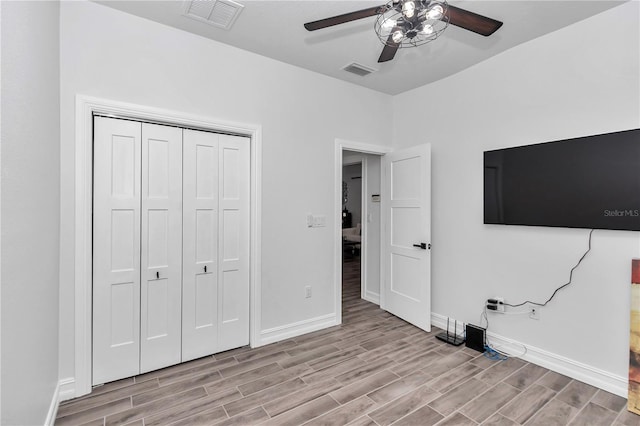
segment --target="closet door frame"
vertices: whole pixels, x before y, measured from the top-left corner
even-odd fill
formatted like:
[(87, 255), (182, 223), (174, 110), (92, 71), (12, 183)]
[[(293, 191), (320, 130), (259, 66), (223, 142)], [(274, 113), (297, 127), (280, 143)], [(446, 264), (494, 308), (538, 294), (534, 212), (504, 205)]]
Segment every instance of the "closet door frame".
[(60, 395), (64, 399), (81, 396), (91, 392), (92, 362), (92, 243), (93, 115), (101, 115), (176, 126), (219, 133), (231, 134), (248, 137), (250, 146), (250, 236), (249, 285), (250, 289), (249, 302), (249, 344), (253, 347), (263, 346), (260, 338), (261, 322), (261, 281), (261, 212), (262, 128), (260, 124), (232, 122), (212, 117), (206, 117), (170, 110), (104, 99), (78, 94), (76, 98), (75, 119), (75, 250), (74, 254), (75, 264), (75, 331), (75, 375), (73, 379), (61, 383)]

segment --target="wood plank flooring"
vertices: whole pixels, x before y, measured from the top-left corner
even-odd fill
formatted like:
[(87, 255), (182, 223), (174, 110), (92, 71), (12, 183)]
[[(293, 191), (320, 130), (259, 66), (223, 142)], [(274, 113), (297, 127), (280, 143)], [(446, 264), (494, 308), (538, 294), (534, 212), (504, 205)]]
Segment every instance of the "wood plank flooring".
[(626, 400), (588, 385), (515, 358), (504, 361), (492, 361), (475, 351), (442, 343), (433, 336), (441, 330), (426, 333), (360, 299), (359, 276), (359, 258), (345, 260), (343, 290), (343, 325), (254, 349), (245, 347), (97, 387), (90, 395), (62, 403), (58, 412), (57, 425), (247, 425), (348, 425), (358, 426), (389, 425), (519, 425), (640, 425), (640, 417), (626, 412)]

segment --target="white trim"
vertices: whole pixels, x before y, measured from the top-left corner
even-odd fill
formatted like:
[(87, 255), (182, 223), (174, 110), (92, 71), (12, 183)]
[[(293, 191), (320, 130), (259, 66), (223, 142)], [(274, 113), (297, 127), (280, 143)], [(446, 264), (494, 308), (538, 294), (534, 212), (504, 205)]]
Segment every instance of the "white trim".
[[(508, 353), (518, 354), (523, 352), (523, 345), (528, 350), (520, 358), (526, 361), (543, 367), (571, 378), (591, 385), (624, 398), (628, 397), (628, 378), (612, 374), (608, 372), (548, 351), (502, 336), (489, 331), (486, 336), (493, 346)], [(432, 312), (431, 319), (432, 325), (443, 329), (446, 327), (446, 317)], [(459, 333), (462, 333), (463, 324), (459, 322)]]
[[(334, 240), (334, 303), (335, 321), (336, 325), (342, 323), (342, 219), (341, 215), (342, 209), (342, 172), (343, 150), (355, 151), (365, 154), (383, 155), (392, 151), (392, 148), (383, 146), (351, 141), (340, 139), (335, 139), (334, 162), (334, 227), (335, 231)], [(362, 251), (364, 244), (361, 244)]]
[(340, 324), (336, 322), (336, 316), (332, 313), (308, 319), (293, 323), (275, 327), (261, 331), (260, 335), (261, 335), (259, 347), (265, 345), (316, 331)]
[(59, 380), (54, 391), (48, 412), (44, 424), (46, 426), (54, 426), (59, 406), (61, 402), (70, 399), (74, 398), (75, 386), (73, 377)]
[(254, 345), (257, 340), (261, 326), (260, 304), (261, 276), (261, 211), (262, 131), (260, 125), (234, 122), (169, 110), (80, 95), (76, 95), (75, 134), (75, 255), (75, 349), (74, 396), (77, 397), (91, 392), (91, 307), (92, 293), (90, 284), (92, 275), (91, 253), (92, 145), (92, 113), (110, 115), (125, 116), (133, 119), (164, 122), (183, 126), (237, 134), (250, 137), (251, 143), (251, 174), (250, 285), (250, 344)]
[(501, 336), (488, 331), (487, 336), (493, 346), (510, 353), (518, 354), (522, 352), (522, 346), (526, 346), (527, 352), (521, 358), (527, 361), (572, 378), (599, 388), (627, 399), (628, 393), (628, 378), (615, 375), (605, 371), (551, 352), (535, 347), (529, 345), (525, 345), (517, 341)]
[(59, 402), (65, 401), (74, 398), (75, 390), (75, 381), (73, 377), (62, 379), (59, 382)]
[(60, 382), (58, 382), (55, 387), (51, 402), (47, 414), (44, 424), (46, 426), (54, 426), (60, 401)]
[[(436, 313), (431, 312), (431, 325), (439, 328), (446, 331), (447, 325), (447, 317)], [(464, 327), (465, 323), (459, 322), (457, 323), (456, 332), (457, 334), (463, 336), (465, 331)], [(449, 331), (453, 332), (454, 324), (455, 319), (450, 318)]]
[(372, 303), (379, 305), (380, 303), (380, 294), (369, 290), (366, 290), (363, 296), (363, 299)]

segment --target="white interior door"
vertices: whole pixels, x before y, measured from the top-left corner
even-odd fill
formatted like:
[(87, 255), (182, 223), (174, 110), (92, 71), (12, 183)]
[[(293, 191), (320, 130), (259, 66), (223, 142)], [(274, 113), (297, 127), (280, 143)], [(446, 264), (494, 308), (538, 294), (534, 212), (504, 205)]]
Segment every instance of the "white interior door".
[(383, 254), (384, 281), (381, 297), (381, 307), (386, 310), (426, 331), (430, 331), (430, 299), (430, 153), (430, 145), (421, 145), (387, 154), (383, 158), (385, 186), (384, 206), (385, 224)]
[(229, 135), (220, 135), (219, 162), (219, 207), (218, 256), (219, 260), (218, 277), (218, 306), (219, 340), (218, 352), (249, 344), (249, 262), (250, 172), (250, 143), (249, 138)]
[(142, 127), (142, 206), (141, 261), (140, 372), (142, 373), (181, 362), (182, 258), (182, 129), (166, 126), (144, 123)]
[(96, 117), (94, 123), (94, 140), (93, 255), (93, 371), (92, 384), (100, 384), (139, 373), (140, 275), (140, 251), (141, 127), (140, 123), (101, 117)]
[(218, 345), (218, 208), (219, 134), (190, 130), (183, 130), (183, 137), (183, 269), (183, 289), (182, 360), (187, 361), (214, 353)]

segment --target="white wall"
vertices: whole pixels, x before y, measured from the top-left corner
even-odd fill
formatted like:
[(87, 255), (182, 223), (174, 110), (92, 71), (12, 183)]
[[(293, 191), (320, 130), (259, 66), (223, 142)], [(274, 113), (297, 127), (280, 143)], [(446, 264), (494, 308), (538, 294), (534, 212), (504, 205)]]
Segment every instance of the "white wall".
[[(333, 217), (334, 143), (336, 138), (365, 141), (372, 144), (389, 145), (391, 129), (383, 118), (391, 115), (391, 100), (388, 96), (291, 66), (89, 2), (63, 2), (61, 6), (61, 213), (61, 378), (73, 377), (74, 362), (73, 263), (74, 177), (74, 97), (77, 93), (196, 114), (230, 121), (261, 124), (263, 141), (262, 212), (262, 330), (282, 326), (334, 313), (333, 254), (335, 227), (329, 220), (326, 228), (306, 228), (306, 213)], [(313, 298), (305, 299), (305, 285), (313, 285)]]
[(59, 45), (59, 11), (57, 2), (2, 2), (1, 43), (2, 83), (2, 157), (1, 162), (2, 226), (1, 230), (2, 296), (2, 370), (1, 374), (2, 414), (0, 423), (10, 425), (35, 425), (45, 423), (55, 396), (58, 379), (58, 315), (60, 190), (59, 157), (60, 150)]
[[(570, 269), (586, 249), (588, 230), (533, 227), (483, 225), (483, 150), (530, 144), (640, 127), (639, 3), (634, 1), (512, 49), (451, 77), (394, 97), (394, 143), (397, 148), (424, 142), (432, 143), (432, 237), (432, 311), (478, 325), (483, 301), (490, 297), (503, 296), (507, 301), (546, 300), (555, 288), (567, 281)], [(640, 256), (639, 232), (595, 230), (593, 237), (593, 249), (574, 275), (574, 284), (558, 293), (555, 300), (542, 310), (539, 322), (525, 317), (491, 317), (490, 331), (604, 371), (622, 379), (626, 378), (628, 365), (630, 259)], [(415, 140), (415, 123), (424, 121), (426, 115), (430, 123), (422, 141)], [(433, 108), (425, 108), (425, 98), (436, 102)]]

